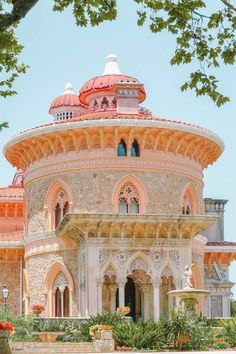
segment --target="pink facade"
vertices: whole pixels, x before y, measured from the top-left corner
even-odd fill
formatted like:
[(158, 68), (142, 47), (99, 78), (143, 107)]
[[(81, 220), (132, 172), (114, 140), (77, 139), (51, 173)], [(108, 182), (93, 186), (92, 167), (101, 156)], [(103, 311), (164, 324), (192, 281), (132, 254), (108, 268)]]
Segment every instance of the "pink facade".
[[(185, 266), (193, 263), (193, 286), (209, 289), (211, 294), (208, 302), (202, 300), (197, 309), (209, 316), (218, 317), (229, 316), (230, 290), (233, 284), (228, 279), (228, 267), (236, 257), (236, 244), (223, 241), (222, 228), (225, 200), (203, 199), (203, 170), (216, 161), (223, 151), (225, 145), (216, 134), (203, 128), (182, 122), (168, 120), (153, 116), (149, 110), (140, 106), (147, 96), (144, 87), (136, 78), (119, 73), (116, 56), (110, 54), (103, 74), (86, 81), (78, 94), (73, 91), (71, 84), (67, 84), (65, 93), (53, 100), (49, 112), (55, 119), (51, 123), (30, 129), (15, 136), (4, 146), (4, 153), (9, 162), (21, 171), (17, 173), (11, 186), (0, 188), (0, 265), (4, 271), (0, 273), (0, 286), (7, 282), (11, 273), (13, 283), (17, 284), (17, 292), (12, 291), (10, 307), (16, 312), (30, 313), (33, 304), (43, 304), (46, 308), (44, 316), (87, 316), (106, 311), (114, 312), (117, 306), (130, 305), (132, 318), (157, 319), (178, 303), (167, 295), (168, 291), (181, 288)], [(11, 272), (11, 260), (15, 272)]]

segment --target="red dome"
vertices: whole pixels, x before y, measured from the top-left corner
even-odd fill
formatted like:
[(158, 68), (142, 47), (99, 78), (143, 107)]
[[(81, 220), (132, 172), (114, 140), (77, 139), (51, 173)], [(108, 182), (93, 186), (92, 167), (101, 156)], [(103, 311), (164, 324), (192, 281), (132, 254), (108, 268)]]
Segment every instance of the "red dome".
[(77, 107), (81, 106), (80, 101), (77, 95), (74, 93), (73, 88), (71, 83), (67, 83), (65, 87), (65, 92), (61, 95), (57, 97), (52, 101), (49, 111), (50, 114), (53, 114), (55, 109), (65, 106), (68, 107)]
[(76, 94), (68, 93), (70, 94), (66, 94), (59, 96), (52, 101), (49, 111), (50, 114), (51, 112), (51, 110), (62, 106), (70, 106), (68, 107), (80, 106), (80, 101), (77, 95)]
[[(113, 91), (113, 85), (118, 82), (122, 80), (125, 81), (134, 81), (139, 82), (138, 80), (130, 76), (119, 74), (106, 74), (108, 75), (103, 75), (95, 77), (86, 82), (84, 85), (81, 89), (79, 94), (79, 98), (80, 102), (86, 105), (88, 105), (87, 98), (90, 94), (105, 91)], [(144, 101), (146, 97), (146, 93), (143, 87), (140, 91), (140, 95), (139, 100), (140, 103)]]

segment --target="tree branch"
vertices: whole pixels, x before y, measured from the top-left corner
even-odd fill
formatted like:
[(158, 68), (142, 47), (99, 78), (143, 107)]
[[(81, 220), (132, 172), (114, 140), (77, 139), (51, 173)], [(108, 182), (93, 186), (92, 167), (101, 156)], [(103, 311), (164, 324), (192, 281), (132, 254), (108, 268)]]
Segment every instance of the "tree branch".
[(224, 5), (228, 7), (234, 11), (236, 12), (236, 7), (229, 2), (231, 1), (225, 0), (220, 0), (223, 4), (224, 2)]
[(2, 14), (0, 16), (0, 26), (1, 30), (5, 30), (19, 22), (22, 18), (23, 19), (32, 8), (39, 0), (12, 0), (12, 6), (13, 4), (12, 10), (11, 12)]

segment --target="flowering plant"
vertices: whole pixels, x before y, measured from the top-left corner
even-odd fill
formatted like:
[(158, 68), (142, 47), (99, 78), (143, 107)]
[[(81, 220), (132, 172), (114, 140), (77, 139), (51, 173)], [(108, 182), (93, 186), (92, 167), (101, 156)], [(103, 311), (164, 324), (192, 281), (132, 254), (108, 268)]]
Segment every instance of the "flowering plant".
[(0, 330), (5, 331), (13, 332), (14, 328), (13, 324), (10, 322), (0, 322)]
[(36, 304), (32, 306), (32, 310), (35, 311), (44, 311), (45, 309), (45, 307), (44, 306), (39, 304)]

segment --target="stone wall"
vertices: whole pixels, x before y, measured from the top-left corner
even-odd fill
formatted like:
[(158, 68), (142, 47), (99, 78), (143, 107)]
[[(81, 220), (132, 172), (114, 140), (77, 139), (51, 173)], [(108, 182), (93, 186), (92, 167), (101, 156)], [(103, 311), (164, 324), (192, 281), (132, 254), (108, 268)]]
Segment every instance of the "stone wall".
[(140, 171), (133, 171), (130, 173), (126, 171), (114, 171), (93, 171), (69, 172), (66, 174), (56, 176), (51, 176), (28, 184), (25, 188), (28, 204), (29, 224), (28, 233), (30, 237), (34, 234), (41, 234), (48, 230), (48, 222), (46, 212), (44, 208), (46, 195), (50, 186), (56, 179), (60, 179), (65, 182), (70, 189), (73, 197), (74, 207), (74, 212), (85, 213), (115, 213), (115, 207), (112, 203), (112, 193), (117, 183), (124, 177), (130, 174), (139, 179), (146, 189), (148, 201), (145, 213), (174, 214), (178, 214), (181, 212), (180, 207), (181, 198), (185, 188), (190, 182), (195, 187), (199, 200), (201, 211), (203, 210), (202, 183), (188, 177), (166, 173), (159, 173)]
[(26, 260), (26, 271), (29, 283), (30, 293), (29, 291), (30, 298), (29, 305), (30, 309), (33, 304), (41, 304), (47, 306), (47, 299), (45, 291), (45, 279), (48, 271), (54, 262), (58, 261), (64, 264), (67, 269), (71, 274), (73, 278), (75, 291), (72, 296), (72, 315), (77, 317), (78, 313), (77, 300), (78, 295), (76, 290), (78, 289), (78, 283), (77, 279), (78, 275), (77, 256), (77, 250), (71, 250), (69, 251), (64, 251), (52, 253), (47, 253), (34, 256), (30, 257)]
[[(18, 261), (7, 261), (5, 262), (1, 261), (0, 264), (0, 291), (2, 290), (4, 284), (5, 286), (6, 284), (9, 290), (9, 296), (8, 300), (9, 306), (9, 311), (15, 313), (19, 314), (20, 312), (20, 262)], [(0, 292), (0, 307), (2, 306), (2, 295)]]

